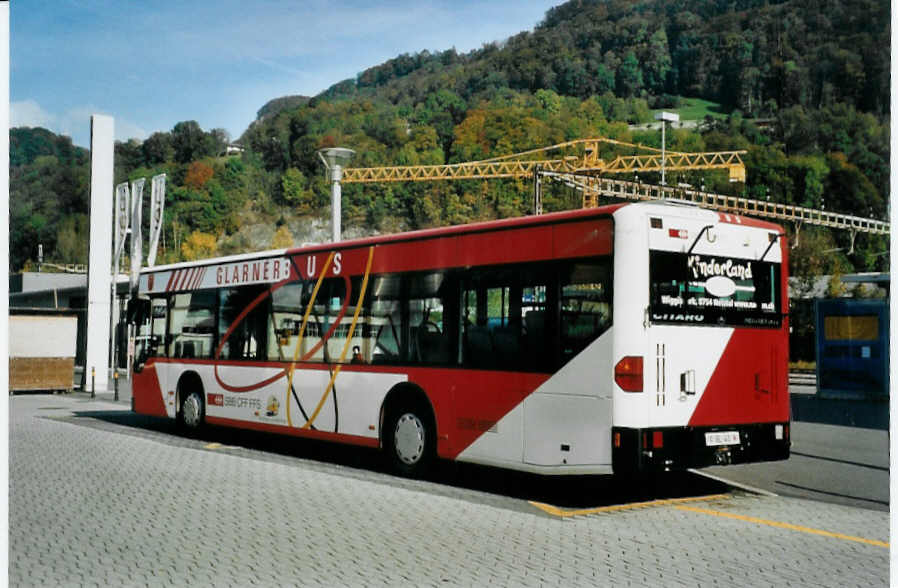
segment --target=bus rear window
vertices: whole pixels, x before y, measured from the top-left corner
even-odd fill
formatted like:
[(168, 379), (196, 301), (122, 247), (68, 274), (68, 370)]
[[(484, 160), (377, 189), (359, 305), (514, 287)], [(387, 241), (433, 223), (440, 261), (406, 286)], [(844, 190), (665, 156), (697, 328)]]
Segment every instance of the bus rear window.
[(779, 327), (782, 321), (780, 294), (780, 264), (723, 256), (713, 256), (651, 250), (650, 255), (650, 318), (653, 323), (684, 324), (708, 324), (732, 326)]

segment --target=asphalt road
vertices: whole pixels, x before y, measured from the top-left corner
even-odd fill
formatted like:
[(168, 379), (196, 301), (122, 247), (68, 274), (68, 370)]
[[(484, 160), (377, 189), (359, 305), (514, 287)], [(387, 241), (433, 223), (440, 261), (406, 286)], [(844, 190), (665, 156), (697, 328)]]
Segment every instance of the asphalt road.
[(793, 421), (791, 457), (788, 461), (706, 468), (705, 472), (781, 495), (808, 498), (820, 501), (885, 511), (889, 511), (889, 436), (887, 431)]
[[(661, 586), (885, 586), (889, 574), (888, 515), (861, 500), (862, 508), (833, 503), (830, 494), (814, 499), (753, 494), (691, 472), (655, 480), (626, 482), (600, 477), (548, 479), (482, 468), (442, 463), (429, 481), (406, 480), (384, 473), (375, 452), (224, 429), (208, 429), (199, 439), (178, 436), (170, 421), (132, 415), (125, 405), (73, 396), (17, 396), (10, 399), (9, 583), (14, 586), (86, 585), (143, 586), (207, 585), (438, 586), (585, 586), (606, 585)], [(831, 444), (818, 467), (860, 467), (846, 463), (867, 455), (867, 442), (846, 448), (852, 436), (813, 427), (792, 436)]]
[[(889, 511), (889, 440), (888, 431), (792, 421), (792, 455), (788, 461), (704, 468), (698, 472), (766, 492), (882, 511)], [(659, 485), (673, 496), (687, 492), (689, 488), (710, 493), (720, 491), (721, 486), (710, 479), (700, 479), (695, 475), (665, 476), (662, 481), (644, 480), (622, 487), (618, 480), (610, 481), (606, 476), (581, 477), (569, 489), (564, 477), (553, 479), (464, 465), (442, 464), (432, 476), (434, 480), (449, 486), (465, 486), (470, 479), (485, 484), (487, 491), (512, 494), (522, 498), (521, 489), (526, 488), (533, 498), (568, 506), (596, 506), (594, 496), (602, 496), (603, 504), (649, 496), (665, 494), (651, 488)], [(297, 454), (304, 457), (334, 460), (338, 463), (355, 467), (371, 467), (373, 461), (369, 451), (310, 443), (308, 452)], [(271, 455), (283, 450), (284, 442), (270, 436), (223, 429), (210, 434), (220, 436), (226, 444), (254, 446)], [(790, 393), (813, 396), (816, 392), (816, 381), (813, 375), (797, 374), (790, 380)], [(128, 380), (122, 377), (119, 406), (128, 406), (130, 401)], [(145, 419), (145, 426), (160, 427), (173, 435), (172, 422)], [(100, 394), (103, 399), (112, 400), (112, 393)], [(132, 415), (120, 419), (143, 418)]]

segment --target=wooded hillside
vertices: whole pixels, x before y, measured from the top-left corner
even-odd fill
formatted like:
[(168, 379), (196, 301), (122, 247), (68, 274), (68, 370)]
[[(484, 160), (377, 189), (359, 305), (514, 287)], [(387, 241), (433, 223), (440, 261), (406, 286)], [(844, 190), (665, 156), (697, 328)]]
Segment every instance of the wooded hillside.
[[(700, 118), (698, 129), (675, 128), (668, 136), (668, 148), (685, 151), (747, 149), (748, 182), (731, 186), (722, 174), (689, 172), (667, 178), (716, 191), (884, 218), (888, 193), (889, 5), (885, 0), (852, 2), (656, 0), (625, 1), (573, 0), (550, 10), (534, 30), (465, 54), (450, 52), (404, 54), (336, 84), (317, 97), (278, 97), (261, 107), (258, 118), (238, 141), (245, 148), (241, 156), (223, 156), (229, 138), (220, 130), (205, 131), (192, 121), (179, 123), (172, 130), (116, 146), (116, 182), (166, 172), (169, 178), (163, 262), (326, 239), (329, 193), (316, 150), (337, 145), (356, 150), (351, 166), (434, 164), (483, 159), (595, 135), (660, 147), (660, 133), (630, 129), (629, 124), (652, 121), (652, 109), (680, 110), (682, 118)], [(88, 173), (86, 152), (42, 129), (14, 129), (11, 133), (11, 265), (16, 270), (35, 257), (38, 241), (54, 262), (85, 262)], [(529, 180), (344, 186), (344, 230), (356, 235), (527, 214), (530, 208)], [(846, 255), (848, 236), (805, 227), (792, 258), (793, 270), (804, 273), (883, 269), (888, 266), (887, 238), (861, 236), (851, 257)], [(555, 186), (544, 196), (547, 211), (579, 206), (579, 194)]]

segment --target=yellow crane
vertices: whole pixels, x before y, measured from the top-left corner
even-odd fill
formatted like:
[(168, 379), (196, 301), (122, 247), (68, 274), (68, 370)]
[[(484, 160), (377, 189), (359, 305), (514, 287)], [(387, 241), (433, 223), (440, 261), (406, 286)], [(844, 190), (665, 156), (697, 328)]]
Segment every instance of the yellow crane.
[[(662, 155), (662, 150), (605, 138), (592, 138), (575, 140), (518, 153), (477, 161), (451, 164), (347, 168), (343, 170), (342, 183), (357, 183), (479, 179), (527, 177), (533, 175), (536, 170), (555, 172), (597, 175), (662, 171), (662, 166), (669, 171), (712, 169), (726, 169), (729, 173), (730, 181), (745, 182), (745, 168), (741, 158), (745, 151), (726, 151), (690, 153), (667, 151)], [(600, 145), (645, 151), (647, 153), (632, 155), (615, 155), (609, 161), (601, 157)], [(561, 152), (561, 157), (549, 158), (548, 153)]]
[[(718, 211), (796, 223), (797, 230), (804, 224), (823, 226), (850, 231), (852, 244), (857, 233), (889, 234), (889, 222), (827, 211), (705, 192), (608, 178), (610, 174), (640, 173), (665, 171), (727, 170), (731, 182), (746, 182), (746, 172), (742, 157), (747, 152), (741, 150), (687, 153), (660, 149), (604, 138), (591, 138), (575, 140), (513, 154), (477, 161), (438, 165), (391, 166), (343, 169), (342, 183), (357, 183), (488, 179), (534, 177), (534, 213), (541, 213), (541, 181), (545, 179), (561, 182), (580, 191), (583, 196), (583, 207), (596, 207), (600, 196), (638, 200), (657, 199), (687, 200)], [(642, 151), (636, 154), (623, 154), (619, 151)], [(557, 157), (548, 156), (559, 152)]]

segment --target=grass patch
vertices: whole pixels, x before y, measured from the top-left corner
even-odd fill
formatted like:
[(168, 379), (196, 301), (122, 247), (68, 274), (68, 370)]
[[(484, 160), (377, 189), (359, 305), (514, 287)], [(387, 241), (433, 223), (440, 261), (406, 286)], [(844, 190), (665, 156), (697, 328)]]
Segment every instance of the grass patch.
[[(681, 120), (703, 120), (707, 114), (714, 118), (724, 118), (728, 115), (721, 108), (720, 104), (698, 98), (692, 98), (680, 97), (680, 106), (673, 110), (679, 114)], [(656, 112), (669, 111), (673, 109), (657, 109), (652, 111), (653, 117)]]

